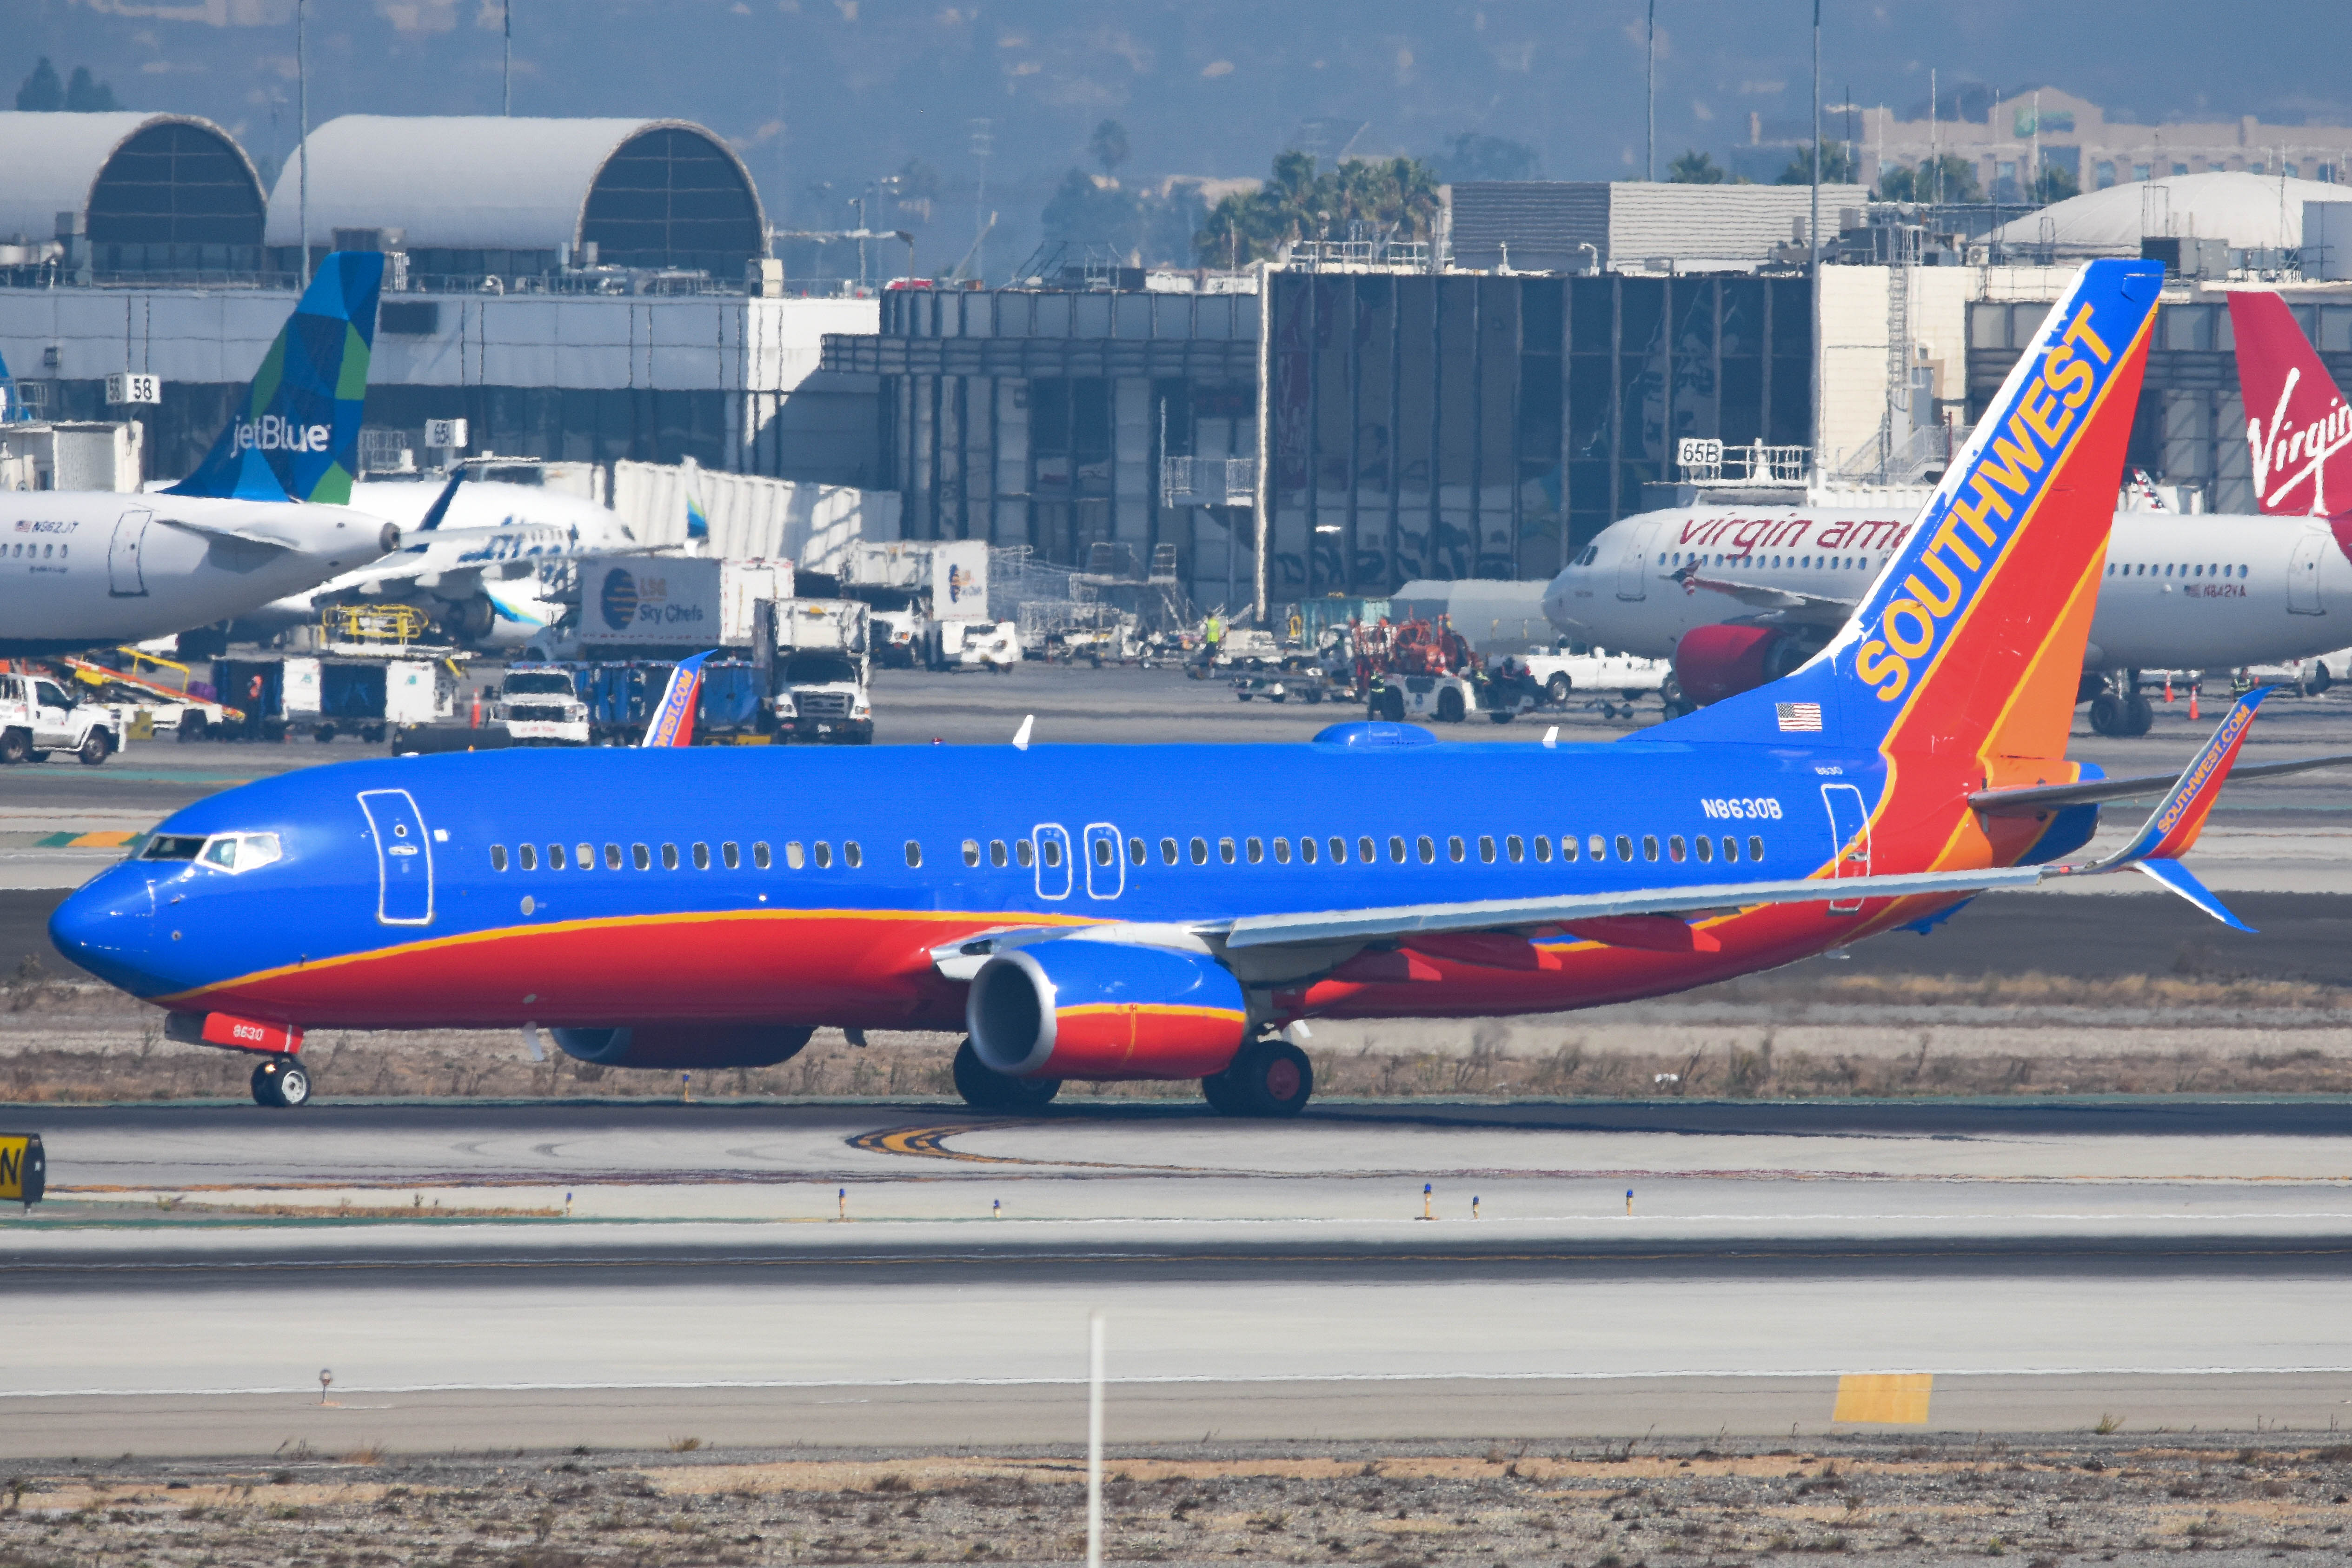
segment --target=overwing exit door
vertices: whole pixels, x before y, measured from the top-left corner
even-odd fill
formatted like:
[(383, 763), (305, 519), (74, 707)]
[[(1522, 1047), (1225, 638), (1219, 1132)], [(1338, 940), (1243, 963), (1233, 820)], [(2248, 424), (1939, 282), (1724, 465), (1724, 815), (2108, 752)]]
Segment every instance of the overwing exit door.
[[(1822, 792), (1829, 817), (1836, 858), (1834, 875), (1839, 879), (1868, 877), (1871, 865), (1870, 825), (1864, 798), (1857, 786), (1843, 784), (1822, 784)], [(1832, 914), (1853, 914), (1862, 908), (1861, 899), (1831, 902), (1828, 909)]]
[(433, 918), (433, 868), (429, 837), (413, 798), (406, 790), (377, 790), (359, 793), (357, 799), (368, 820), (374, 843), (379, 872), (379, 922), (394, 925), (426, 925)]
[(1058, 824), (1039, 824), (1032, 830), (1035, 855), (1035, 876), (1038, 897), (1047, 900), (1066, 899), (1072, 890), (1073, 876), (1070, 862), (1070, 841), (1066, 829)]

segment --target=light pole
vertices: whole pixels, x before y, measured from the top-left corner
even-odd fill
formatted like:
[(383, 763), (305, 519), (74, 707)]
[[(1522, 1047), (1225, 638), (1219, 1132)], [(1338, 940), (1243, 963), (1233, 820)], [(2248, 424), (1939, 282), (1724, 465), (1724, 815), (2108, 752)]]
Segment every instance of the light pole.
[(306, 291), (310, 275), (307, 212), (309, 175), (307, 137), (308, 133), (306, 23), (308, 0), (297, 0), (298, 113), (300, 164), (298, 174), (298, 219), (300, 254), (299, 275), (302, 286)]
[(987, 162), (992, 149), (992, 126), (990, 118), (975, 118), (971, 122), (971, 150), (978, 167), (975, 201), (976, 237), (972, 250), (974, 277), (985, 281), (984, 242), (990, 227), (985, 199)]
[(1648, 0), (1647, 12), (1646, 73), (1647, 108), (1646, 163), (1645, 180), (1655, 183), (1655, 0)]
[(511, 116), (511, 0), (502, 0), (503, 56), (502, 64), (502, 112), (507, 118)]

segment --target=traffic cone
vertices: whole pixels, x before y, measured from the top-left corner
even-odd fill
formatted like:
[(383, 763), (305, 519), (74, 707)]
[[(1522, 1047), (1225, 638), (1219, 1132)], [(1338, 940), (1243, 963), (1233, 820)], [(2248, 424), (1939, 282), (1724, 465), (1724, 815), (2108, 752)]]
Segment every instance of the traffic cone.
[(2188, 716), (2192, 722), (2199, 721), (2200, 717), (2199, 697), (2201, 682), (2192, 684), (2189, 690)]
[(2172, 681), (2168, 672), (2166, 679), (2164, 700), (2167, 705), (2170, 705), (2175, 701)]

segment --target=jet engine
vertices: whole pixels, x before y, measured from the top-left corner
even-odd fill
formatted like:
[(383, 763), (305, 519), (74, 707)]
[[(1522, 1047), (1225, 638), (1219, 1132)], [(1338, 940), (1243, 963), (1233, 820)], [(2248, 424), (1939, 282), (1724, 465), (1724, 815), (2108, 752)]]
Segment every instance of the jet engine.
[(981, 968), (969, 988), (966, 1016), (974, 1052), (989, 1069), (1010, 1077), (1091, 1079), (1196, 1079), (1223, 1070), (1244, 1041), (1248, 1014), (1241, 985), (1231, 973), (1206, 953), (1112, 942), (1066, 938), (998, 953)]
[(813, 1028), (775, 1025), (673, 1022), (597, 1028), (561, 1027), (551, 1030), (558, 1047), (574, 1058), (601, 1066), (676, 1069), (770, 1067), (784, 1062), (798, 1053), (813, 1036)]
[(1794, 628), (1745, 624), (1714, 624), (1695, 627), (1682, 637), (1674, 652), (1675, 677), (1685, 700), (1704, 707), (1790, 674), (1826, 644), (1826, 632), (1811, 627)]

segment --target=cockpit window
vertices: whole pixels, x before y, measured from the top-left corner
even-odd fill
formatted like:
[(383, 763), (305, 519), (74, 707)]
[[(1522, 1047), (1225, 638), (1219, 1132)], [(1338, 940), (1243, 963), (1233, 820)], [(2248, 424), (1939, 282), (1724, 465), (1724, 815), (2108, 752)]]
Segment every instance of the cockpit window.
[(200, 855), (206, 841), (201, 837), (159, 835), (152, 839), (142, 853), (141, 858), (152, 861), (194, 860)]
[(278, 836), (273, 833), (216, 834), (205, 841), (199, 858), (202, 862), (230, 872), (240, 873), (255, 869), (283, 858)]

